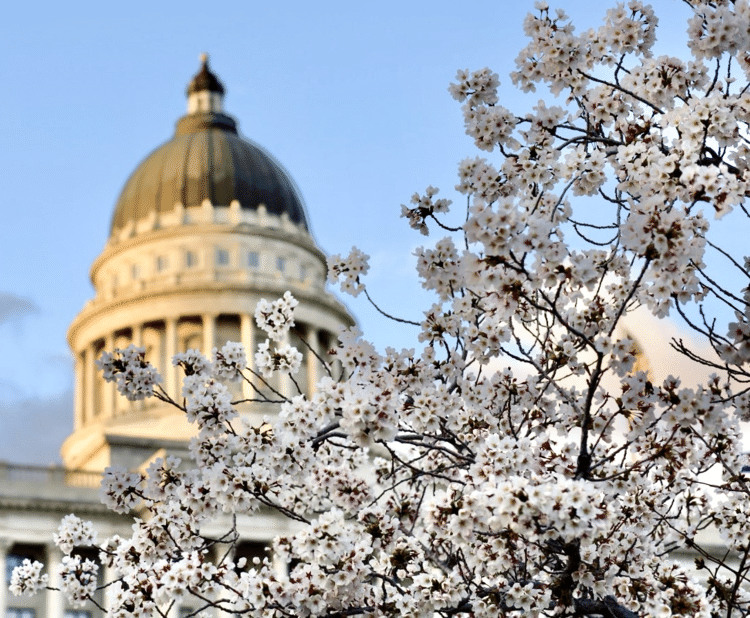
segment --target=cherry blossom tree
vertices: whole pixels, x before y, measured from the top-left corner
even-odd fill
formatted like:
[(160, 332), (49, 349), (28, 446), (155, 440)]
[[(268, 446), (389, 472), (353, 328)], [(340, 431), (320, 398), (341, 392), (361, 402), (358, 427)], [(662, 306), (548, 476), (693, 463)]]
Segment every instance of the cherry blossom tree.
[[(255, 318), (269, 336), (257, 351), (252, 371), (239, 344), (230, 344), (208, 359), (193, 350), (173, 359), (185, 369), (184, 401), (173, 402), (196, 426), (189, 466), (170, 457), (153, 463), (146, 474), (111, 468), (104, 475), (102, 498), (115, 512), (140, 512), (131, 537), (101, 540), (101, 559), (116, 576), (108, 591), (114, 616), (165, 616), (172, 604), (188, 598), (198, 610), (213, 607), (239, 616), (471, 616), (733, 617), (750, 615), (750, 494), (740, 424), (750, 419), (750, 261), (725, 249), (710, 229), (717, 218), (730, 217), (747, 227), (750, 184), (750, 6), (746, 0), (685, 0), (692, 10), (686, 36), (691, 58), (653, 57), (658, 22), (650, 7), (635, 0), (608, 10), (600, 28), (577, 33), (565, 13), (538, 1), (523, 26), (530, 43), (519, 53), (511, 82), (525, 92), (545, 88), (550, 95), (525, 114), (501, 106), (498, 76), (489, 69), (459, 71), (449, 93), (461, 104), (467, 131), (483, 154), (460, 162), (457, 190), (467, 205), (457, 209), (431, 186), (401, 211), (421, 234), (445, 236), (417, 252), (419, 277), (435, 299), (416, 326), (422, 350), (375, 349), (355, 328), (345, 332), (314, 393), (284, 400), (277, 415), (256, 426), (237, 412), (227, 384), (298, 371), (301, 352), (282, 343), (294, 324), (292, 296), (259, 304)], [(705, 355), (675, 340), (687, 363), (700, 363), (711, 376), (698, 386), (683, 385), (678, 375), (657, 383), (635, 367), (637, 345), (622, 324), (636, 309), (677, 320), (704, 336), (714, 352)], [(71, 554), (73, 547), (98, 543), (92, 526), (72, 516), (64, 520), (55, 541), (68, 557), (59, 580), (72, 602), (93, 598), (98, 564)], [(131, 348), (103, 355), (99, 366), (128, 399), (168, 398), (140, 349)], [(249, 565), (233, 556), (237, 535), (233, 515), (273, 512), (290, 532), (276, 538), (268, 557)], [(329, 279), (354, 296), (364, 291), (368, 257), (357, 249), (329, 260)], [(49, 583), (39, 563), (27, 563), (13, 573), (13, 593), (32, 593)], [(720, 538), (726, 550), (718, 556), (704, 544), (707, 533)], [(203, 534), (207, 521), (228, 521), (222, 535)], [(678, 549), (693, 554), (695, 565), (673, 558)]]

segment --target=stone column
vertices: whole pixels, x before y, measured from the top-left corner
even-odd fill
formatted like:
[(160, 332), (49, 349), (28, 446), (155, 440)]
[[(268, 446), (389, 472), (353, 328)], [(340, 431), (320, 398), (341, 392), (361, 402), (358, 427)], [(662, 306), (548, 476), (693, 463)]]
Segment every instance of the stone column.
[(285, 561), (281, 559), (278, 555), (274, 553), (271, 558), (273, 571), (280, 577), (288, 576), (289, 572), (289, 564)]
[(177, 375), (177, 368), (172, 363), (172, 358), (177, 352), (177, 319), (172, 317), (165, 319), (165, 367), (161, 368), (164, 378), (164, 383), (165, 389), (170, 396), (178, 400), (180, 395), (180, 390)]
[[(102, 408), (100, 416), (103, 418), (109, 418), (115, 416), (115, 399), (117, 395), (115, 382), (106, 382), (102, 381)], [(112, 353), (115, 346), (113, 333), (109, 333), (105, 339), (104, 351)]]
[[(137, 347), (142, 347), (143, 343), (143, 324), (138, 324), (132, 326), (132, 344)], [(128, 402), (131, 410), (142, 410), (144, 406), (144, 400), (140, 400), (138, 401)]]
[(212, 350), (215, 345), (214, 343), (215, 339), (215, 330), (216, 316), (212, 314), (205, 314), (202, 316), (203, 330), (203, 352), (208, 358), (211, 354)]
[[(289, 374), (279, 374), (279, 379), (280, 377), (278, 389), (281, 394), (287, 399), (297, 395), (297, 390), (293, 383)], [(278, 344), (283, 345), (291, 345), (291, 343), (288, 330), (284, 335), (283, 340)]]
[(322, 374), (323, 370), (317, 357), (321, 355), (317, 329), (310, 325), (307, 330), (305, 338), (309, 348), (301, 352), (307, 354), (308, 362), (307, 368), (308, 374), (308, 390), (307, 397), (312, 396), (316, 390), (316, 385)]
[(2, 585), (0, 585), (0, 616), (5, 616), (8, 605), (8, 585), (9, 581), (6, 576), (7, 570), (7, 555), (13, 543), (11, 539), (4, 539), (0, 539), (0, 572), (2, 579)]
[(74, 408), (75, 412), (74, 419), (74, 429), (77, 430), (81, 428), (85, 421), (85, 400), (84, 385), (85, 381), (84, 374), (85, 368), (84, 353), (80, 352), (76, 352), (75, 357), (75, 391)]
[(46, 618), (64, 618), (65, 600), (63, 593), (59, 589), (61, 585), (61, 580), (59, 572), (59, 568), (62, 560), (62, 552), (54, 545), (47, 545), (47, 568), (50, 578), (50, 586), (59, 590), (46, 590)]
[(110, 615), (114, 607), (110, 593), (112, 589), (111, 584), (115, 578), (115, 573), (113, 568), (109, 566), (100, 565), (100, 569), (102, 570), (102, 579), (105, 586), (103, 593), (103, 606), (106, 611), (106, 615)]
[(141, 347), (143, 343), (143, 324), (137, 324), (132, 327), (132, 344), (137, 347)]
[(96, 389), (95, 384), (95, 372), (96, 368), (94, 362), (94, 356), (95, 352), (93, 343), (91, 343), (85, 348), (84, 365), (84, 371), (85, 375), (84, 380), (85, 387), (84, 396), (85, 400), (84, 407), (84, 417), (88, 423), (96, 417), (94, 412), (96, 403), (95, 398)]
[[(255, 345), (253, 327), (253, 316), (248, 314), (243, 313), (240, 317), (241, 342), (245, 348), (247, 356), (247, 366), (253, 369), (254, 363)], [(255, 394), (250, 383), (246, 381), (242, 381), (243, 397), (247, 399), (253, 398)], [(246, 372), (246, 375), (250, 381), (253, 381), (253, 375)]]

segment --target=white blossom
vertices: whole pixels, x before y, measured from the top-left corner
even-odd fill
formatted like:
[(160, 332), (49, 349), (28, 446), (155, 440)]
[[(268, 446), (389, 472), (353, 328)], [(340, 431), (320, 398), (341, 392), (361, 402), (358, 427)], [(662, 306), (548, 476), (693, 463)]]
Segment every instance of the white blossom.
[(299, 371), (303, 357), (301, 353), (294, 347), (288, 344), (276, 345), (272, 348), (269, 339), (259, 344), (255, 359), (256, 365), (258, 369), (264, 377), (270, 377), (277, 371), (283, 374), (294, 374)]
[(98, 565), (90, 559), (83, 559), (79, 556), (74, 555), (63, 557), (60, 569), (61, 588), (70, 603), (75, 607), (81, 607), (95, 594), (97, 586)]
[(47, 586), (49, 578), (47, 574), (42, 572), (44, 565), (37, 561), (32, 562), (28, 559), (24, 559), (21, 565), (14, 568), (11, 577), (9, 589), (12, 594), (16, 596), (32, 596)]
[(259, 327), (265, 331), (272, 340), (281, 342), (289, 330), (294, 324), (293, 312), (299, 302), (287, 291), (283, 297), (275, 301), (271, 302), (261, 299), (256, 306), (255, 315), (255, 320)]
[(114, 353), (103, 352), (101, 358), (96, 361), (96, 366), (103, 372), (103, 376), (106, 381), (115, 381), (119, 392), (129, 400), (134, 401), (142, 400), (153, 395), (155, 386), (163, 380), (154, 367), (145, 360), (145, 348), (130, 345), (125, 349), (115, 349)]
[(360, 292), (364, 290), (364, 286), (360, 280), (360, 276), (364, 276), (369, 271), (368, 256), (355, 247), (353, 247), (350, 253), (345, 259), (338, 255), (333, 255), (328, 257), (328, 282), (332, 284), (340, 281), (341, 290), (356, 297)]
[(175, 366), (180, 366), (183, 370), (186, 376), (191, 376), (197, 374), (205, 374), (210, 373), (212, 366), (211, 362), (198, 350), (194, 349), (190, 349), (185, 352), (174, 355), (171, 362)]
[(97, 544), (96, 533), (91, 522), (83, 520), (71, 513), (62, 519), (58, 532), (54, 536), (54, 543), (66, 554), (70, 554), (73, 549), (77, 546), (89, 546)]
[(237, 381), (242, 380), (242, 371), (246, 368), (247, 362), (245, 348), (241, 343), (232, 342), (228, 342), (219, 350), (213, 348), (214, 363), (216, 370), (217, 377), (230, 381)]

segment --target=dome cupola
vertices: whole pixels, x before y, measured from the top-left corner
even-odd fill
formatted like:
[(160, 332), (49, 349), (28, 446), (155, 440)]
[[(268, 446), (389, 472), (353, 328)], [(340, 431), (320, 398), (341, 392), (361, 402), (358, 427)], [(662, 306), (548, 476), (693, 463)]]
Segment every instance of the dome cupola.
[(258, 145), (239, 136), (236, 120), (223, 113), (224, 88), (217, 76), (209, 69), (208, 58), (204, 53), (201, 68), (187, 87), (188, 113), (178, 120), (174, 137), (147, 156), (127, 180), (117, 203), (111, 225), (110, 237), (117, 237), (125, 230), (135, 230), (139, 221), (157, 219), (177, 208), (188, 210), (201, 207), (207, 202), (216, 207), (227, 207), (236, 202), (242, 211), (260, 211), (278, 217), (285, 217), (307, 231), (309, 227), (302, 200), (292, 179), (275, 158)]

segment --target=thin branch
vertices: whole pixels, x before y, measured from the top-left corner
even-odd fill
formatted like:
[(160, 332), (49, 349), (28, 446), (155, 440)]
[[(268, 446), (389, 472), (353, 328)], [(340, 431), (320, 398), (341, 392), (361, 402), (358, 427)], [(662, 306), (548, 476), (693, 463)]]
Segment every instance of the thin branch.
[(403, 323), (415, 326), (422, 326), (419, 322), (412, 321), (407, 319), (399, 318), (387, 313), (383, 310), (373, 301), (368, 292), (366, 288), (364, 288), (364, 292), (368, 300), (372, 305), (379, 313), (385, 317), (400, 323)]

